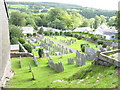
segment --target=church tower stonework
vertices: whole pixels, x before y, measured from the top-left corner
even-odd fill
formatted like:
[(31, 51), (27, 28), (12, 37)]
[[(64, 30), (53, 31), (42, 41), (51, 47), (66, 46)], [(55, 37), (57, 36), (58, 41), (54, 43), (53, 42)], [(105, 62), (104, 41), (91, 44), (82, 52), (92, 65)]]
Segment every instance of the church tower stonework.
[(8, 20), (8, 14), (5, 2), (4, 0), (0, 0), (0, 87), (4, 87), (6, 83), (6, 81), (7, 81), (11, 78), (12, 74), (11, 66), (10, 57), (10, 44), (9, 35)]

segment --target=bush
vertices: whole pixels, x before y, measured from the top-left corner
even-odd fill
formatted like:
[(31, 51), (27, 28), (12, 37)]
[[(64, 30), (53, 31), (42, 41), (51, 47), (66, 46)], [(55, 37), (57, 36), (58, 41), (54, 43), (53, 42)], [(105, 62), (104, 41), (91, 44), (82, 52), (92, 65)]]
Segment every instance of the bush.
[(21, 44), (24, 44), (25, 42), (24, 38), (20, 38), (19, 41)]
[(43, 30), (42, 26), (38, 32), (40, 34), (42, 34), (44, 32), (44, 28)]
[(77, 38), (78, 40), (82, 39), (82, 36), (79, 35)]
[(27, 37), (29, 37), (33, 35), (29, 33), (28, 34), (27, 32)]
[(50, 34), (50, 32), (48, 31), (44, 31), (44, 35), (49, 36)]
[(31, 45), (27, 44), (25, 44), (23, 45), (26, 50), (30, 53), (32, 52), (32, 48)]
[(81, 51), (84, 52), (85, 52), (85, 46), (89, 46), (88, 47), (90, 46), (87, 44), (81, 44)]
[(103, 44), (103, 41), (98, 41), (98, 43), (97, 41), (98, 45)]
[(77, 37), (80, 35), (76, 34), (74, 36), (75, 38), (79, 38)]
[(10, 39), (10, 43), (13, 44), (18, 44), (18, 38), (16, 37), (14, 37)]
[(59, 32), (55, 32), (55, 35), (59, 35)]
[(107, 43), (103, 43), (103, 46), (101, 47), (106, 48), (107, 47)]
[(40, 59), (42, 57), (44, 53), (42, 48), (39, 48), (38, 53)]
[(97, 37), (93, 35), (92, 34), (91, 39), (94, 41), (98, 40), (97, 39)]
[(36, 36), (36, 33), (33, 33), (33, 36)]

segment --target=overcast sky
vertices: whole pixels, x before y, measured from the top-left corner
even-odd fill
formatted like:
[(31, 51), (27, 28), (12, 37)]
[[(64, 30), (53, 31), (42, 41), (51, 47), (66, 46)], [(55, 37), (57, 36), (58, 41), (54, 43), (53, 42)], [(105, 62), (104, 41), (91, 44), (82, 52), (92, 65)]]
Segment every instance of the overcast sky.
[(27, 2), (25, 1), (30, 2), (55, 2), (62, 3), (75, 4), (80, 5), (86, 7), (91, 7), (100, 9), (111, 10), (118, 10), (118, 3), (120, 0), (5, 0), (8, 1), (20, 1)]

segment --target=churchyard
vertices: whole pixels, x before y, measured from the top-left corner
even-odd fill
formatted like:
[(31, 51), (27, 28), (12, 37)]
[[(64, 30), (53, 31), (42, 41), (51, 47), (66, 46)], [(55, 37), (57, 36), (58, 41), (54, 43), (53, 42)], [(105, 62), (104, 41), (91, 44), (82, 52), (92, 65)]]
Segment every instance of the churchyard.
[[(55, 72), (53, 69), (49, 68), (48, 63), (49, 58), (47, 57), (41, 58), (37, 58), (38, 64), (38, 66), (36, 66), (33, 60), (33, 58), (21, 58), (22, 60), (22, 68), (19, 67), (19, 64), (20, 58), (12, 58), (12, 67), (14, 71), (15, 69), (15, 74), (11, 81), (7, 83), (7, 87), (5, 88), (89, 88), (105, 88), (107, 87), (112, 88), (119, 87), (118, 78), (115, 73), (114, 66), (108, 67), (92, 65), (90, 60), (86, 61), (86, 64), (82, 66), (77, 66), (76, 63), (72, 64), (68, 64), (68, 58), (70, 58), (74, 59), (74, 63), (75, 61), (76, 54), (74, 53), (65, 55), (61, 58), (58, 56), (52, 57), (52, 60), (55, 62), (62, 62), (64, 67), (64, 71), (59, 73)], [(33, 78), (31, 71), (30, 73), (29, 63), (30, 63), (32, 70), (34, 74), (34, 81)]]
[[(109, 64), (101, 65), (97, 65), (93, 64), (93, 60), (97, 60), (97, 52), (99, 51), (103, 52), (105, 50), (109, 51), (113, 47), (108, 47), (105, 49), (102, 48), (101, 45), (95, 44), (97, 43), (92, 43), (83, 39), (79, 40), (75, 39), (77, 38), (62, 36), (45, 36), (44, 38), (42, 37), (25, 37), (26, 43), (28, 43), (32, 46), (33, 50), (32, 51), (33, 57), (24, 57), (12, 58), (12, 67), (14, 71), (14, 76), (10, 82), (8, 82), (6, 88), (88, 88), (86, 87), (93, 88), (107, 88), (105, 87), (114, 88), (119, 87), (118, 79), (117, 72), (115, 69), (116, 66), (112, 65), (113, 66), (105, 67)], [(41, 58), (39, 58), (38, 51), (39, 48), (43, 48), (44, 52), (44, 56)], [(81, 44), (87, 44), (90, 46), (85, 46), (84, 51), (82, 53)]]

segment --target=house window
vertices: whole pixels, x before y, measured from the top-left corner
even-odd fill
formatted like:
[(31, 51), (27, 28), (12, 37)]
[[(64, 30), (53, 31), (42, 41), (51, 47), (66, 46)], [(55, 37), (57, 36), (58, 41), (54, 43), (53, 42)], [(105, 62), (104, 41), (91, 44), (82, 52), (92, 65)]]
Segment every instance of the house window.
[(110, 37), (113, 38), (115, 38), (115, 36)]

